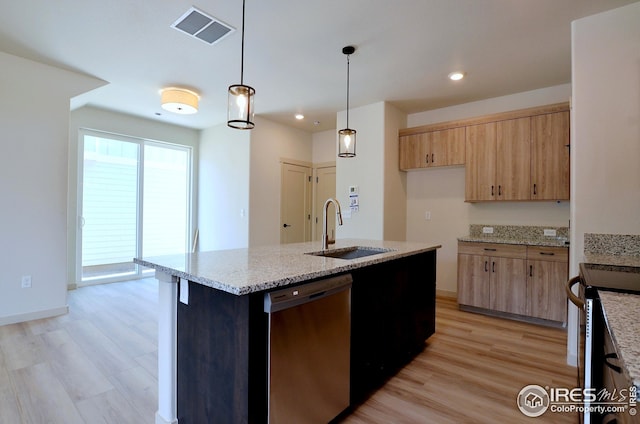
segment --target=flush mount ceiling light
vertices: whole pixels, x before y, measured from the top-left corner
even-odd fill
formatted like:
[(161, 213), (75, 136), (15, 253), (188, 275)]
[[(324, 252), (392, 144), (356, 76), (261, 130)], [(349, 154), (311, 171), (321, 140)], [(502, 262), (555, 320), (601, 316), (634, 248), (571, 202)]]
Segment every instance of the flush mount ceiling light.
[(347, 74), (346, 109), (346, 128), (339, 130), (339, 148), (338, 157), (355, 157), (356, 153), (355, 149), (356, 147), (356, 130), (349, 128), (349, 77), (350, 63), (349, 56), (355, 52), (355, 47), (351, 46), (347, 46), (342, 49), (342, 53), (347, 56)]
[(295, 119), (300, 120), (304, 119), (304, 115), (299, 113), (295, 115)]
[(245, 32), (244, 28), (245, 18), (245, 0), (243, 0), (242, 19), (241, 61), (241, 73), (240, 84), (230, 85), (228, 91), (228, 126), (237, 129), (251, 129), (255, 127), (254, 118), (254, 105), (255, 89), (247, 85), (244, 85), (243, 79), (244, 63), (244, 44)]
[(457, 81), (463, 79), (465, 75), (465, 73), (460, 71), (454, 71), (456, 72), (451, 72), (448, 76), (448, 77), (450, 80)]
[(197, 113), (199, 97), (195, 92), (184, 89), (171, 87), (161, 90), (161, 102), (162, 108), (168, 111), (179, 114), (192, 114)]

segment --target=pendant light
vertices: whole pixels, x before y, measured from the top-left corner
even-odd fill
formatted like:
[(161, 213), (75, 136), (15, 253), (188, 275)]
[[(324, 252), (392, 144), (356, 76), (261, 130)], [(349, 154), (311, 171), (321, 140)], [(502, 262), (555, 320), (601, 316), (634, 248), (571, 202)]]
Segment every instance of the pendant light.
[(351, 46), (347, 46), (342, 49), (342, 53), (347, 56), (347, 92), (346, 101), (346, 128), (339, 130), (339, 148), (338, 157), (356, 157), (356, 130), (349, 128), (349, 67), (350, 65), (349, 56), (355, 52), (355, 47)]
[(244, 85), (243, 77), (244, 65), (244, 34), (245, 12), (245, 0), (243, 0), (242, 19), (241, 64), (241, 73), (240, 84), (236, 84), (229, 86), (228, 93), (228, 126), (237, 129), (251, 129), (255, 127), (254, 120), (254, 105), (255, 89), (247, 85)]

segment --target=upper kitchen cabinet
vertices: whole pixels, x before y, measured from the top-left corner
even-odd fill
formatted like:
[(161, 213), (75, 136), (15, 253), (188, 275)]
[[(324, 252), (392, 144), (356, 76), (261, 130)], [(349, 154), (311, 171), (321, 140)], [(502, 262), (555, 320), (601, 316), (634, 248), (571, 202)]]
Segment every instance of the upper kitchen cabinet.
[(399, 138), (400, 152), (400, 170), (406, 170), (445, 166), (459, 165), (463, 165), (465, 160), (465, 127), (427, 131), (420, 131), (409, 133), (403, 133), (403, 129)]
[(531, 120), (531, 199), (538, 200), (569, 200), (569, 165), (570, 161), (569, 142), (570, 137), (569, 122), (569, 111), (533, 116)]
[(530, 118), (521, 118), (475, 125), (467, 127), (466, 138), (466, 152), (465, 201), (516, 200), (528, 200), (529, 194), (530, 170)]
[(474, 118), (400, 130), (400, 166), (401, 170), (460, 164), (465, 164), (465, 201), (470, 202), (497, 201), (569, 200), (569, 103), (557, 104), (496, 114)]
[(496, 154), (496, 122), (468, 126), (466, 130), (466, 147), (465, 196), (465, 200), (474, 199), (478, 201), (495, 200)]

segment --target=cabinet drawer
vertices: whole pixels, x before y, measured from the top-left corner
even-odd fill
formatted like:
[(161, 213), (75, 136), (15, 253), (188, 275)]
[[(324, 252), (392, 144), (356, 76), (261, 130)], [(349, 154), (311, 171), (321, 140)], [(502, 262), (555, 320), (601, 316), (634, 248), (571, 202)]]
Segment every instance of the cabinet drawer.
[(526, 246), (522, 245), (517, 245), (493, 243), (471, 242), (458, 242), (458, 253), (464, 254), (493, 256), (497, 257), (516, 258), (520, 258), (524, 259), (526, 256)]
[(568, 248), (549, 247), (539, 246), (528, 246), (527, 251), (527, 260), (539, 260), (557, 262), (568, 262)]

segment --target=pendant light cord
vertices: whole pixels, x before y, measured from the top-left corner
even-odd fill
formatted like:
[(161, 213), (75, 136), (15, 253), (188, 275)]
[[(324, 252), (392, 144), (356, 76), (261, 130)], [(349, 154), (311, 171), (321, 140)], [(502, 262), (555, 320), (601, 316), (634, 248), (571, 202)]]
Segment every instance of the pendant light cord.
[(245, 0), (243, 0), (242, 18), (241, 43), (241, 78), (240, 85), (244, 85), (243, 82), (243, 78), (244, 58), (244, 45), (245, 33), (244, 29), (245, 25)]
[(347, 130), (349, 127), (349, 89), (350, 71), (349, 73), (350, 65), (350, 61), (349, 56), (351, 55), (347, 55), (347, 97), (346, 101), (347, 105), (346, 118), (346, 124)]

